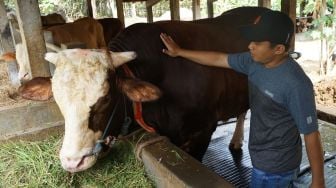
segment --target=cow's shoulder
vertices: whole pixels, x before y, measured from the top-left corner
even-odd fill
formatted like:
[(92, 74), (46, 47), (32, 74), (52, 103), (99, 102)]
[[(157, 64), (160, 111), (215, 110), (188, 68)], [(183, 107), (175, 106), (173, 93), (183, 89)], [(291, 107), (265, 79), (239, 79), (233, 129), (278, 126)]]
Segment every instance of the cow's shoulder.
[[(157, 25), (153, 23), (136, 23), (126, 28), (113, 39), (110, 41), (108, 45), (110, 50), (115, 51), (131, 50), (134, 51), (142, 51), (142, 53), (145, 48), (150, 48), (157, 47), (158, 44), (161, 44), (160, 35), (163, 32), (161, 28)], [(162, 49), (162, 46), (160, 46), (160, 49)]]

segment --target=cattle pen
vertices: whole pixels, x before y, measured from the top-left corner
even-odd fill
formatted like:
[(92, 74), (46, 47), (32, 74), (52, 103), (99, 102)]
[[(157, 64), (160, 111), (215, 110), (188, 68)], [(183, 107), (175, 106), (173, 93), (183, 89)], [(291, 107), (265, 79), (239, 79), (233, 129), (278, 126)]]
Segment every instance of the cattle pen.
[[(46, 101), (33, 101), (24, 99), (16, 93), (18, 81), (16, 77), (18, 71), (13, 62), (6, 64), (0, 64), (0, 76), (0, 129), (0, 187), (153, 187), (247, 187), (250, 180), (252, 166), (250, 160), (247, 145), (250, 115), (245, 120), (243, 149), (235, 154), (229, 150), (229, 143), (235, 127), (235, 119), (231, 119), (226, 122), (218, 122), (218, 127), (214, 133), (209, 147), (201, 163), (174, 145), (167, 139), (158, 135), (148, 133), (141, 131), (127, 139), (116, 144), (108, 155), (87, 171), (78, 173), (68, 173), (63, 170), (59, 161), (58, 155), (64, 132), (64, 119), (58, 107), (53, 98)], [(33, 0), (17, 0), (18, 11), (23, 11), (18, 16), (23, 39), (29, 58), (33, 62), (44, 62), (42, 54), (46, 52), (44, 41), (48, 35), (44, 35), (39, 32), (38, 23), (25, 24), (30, 23), (32, 16), (26, 16), (32, 14), (35, 20), (39, 20), (37, 1)], [(318, 104), (317, 106), (320, 130), (324, 149), (326, 187), (336, 187), (336, 107)], [(305, 154), (300, 167), (299, 179), (296, 186), (304, 188), (309, 187), (311, 176), (310, 166)], [(43, 64), (31, 63), (32, 77), (47, 76), (52, 75), (53, 69), (48, 63)], [(281, 0), (282, 10), (295, 20), (296, 1)], [(153, 6), (157, 4), (160, 0), (143, 0), (146, 2), (147, 22), (153, 22)], [(178, 0), (169, 0), (172, 20), (178, 20), (180, 16)], [(118, 17), (125, 25), (123, 3), (132, 2), (136, 0), (115, 0), (118, 10)], [(200, 0), (192, 0), (193, 19), (200, 19)], [(208, 16), (213, 17), (213, 10), (210, 10), (215, 0), (207, 0)], [(258, 6), (271, 7), (271, 0), (258, 0)], [(0, 31), (3, 31), (3, 5), (0, 1)], [(70, 43), (65, 47), (83, 47), (82, 43)], [(14, 45), (4, 46), (5, 51), (13, 51)], [(89, 14), (92, 14), (91, 0), (87, 0)], [(298, 48), (298, 43), (294, 45), (297, 51), (303, 50)], [(302, 61), (302, 67), (309, 67)], [(13, 83), (6, 83), (2, 80), (8, 80)], [(1, 38), (1, 42), (7, 43), (5, 39)], [(148, 144), (147, 140), (155, 140)], [(329, 90), (335, 86), (328, 86)], [(325, 90), (320, 92), (325, 94)]]

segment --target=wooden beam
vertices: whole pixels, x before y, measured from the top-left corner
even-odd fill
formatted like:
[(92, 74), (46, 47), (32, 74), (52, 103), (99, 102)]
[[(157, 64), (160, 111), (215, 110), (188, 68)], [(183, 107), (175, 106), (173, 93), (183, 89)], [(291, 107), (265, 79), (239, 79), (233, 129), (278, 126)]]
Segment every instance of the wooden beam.
[(117, 14), (118, 19), (122, 22), (123, 28), (125, 27), (125, 20), (124, 15), (123, 4), (123, 0), (116, 0)]
[[(8, 52), (14, 52), (15, 50), (11, 33), (9, 20), (8, 20), (6, 11), (4, 1), (0, 1), (0, 42), (1, 40), (0, 47), (0, 54)], [(17, 65), (14, 60), (13, 62), (8, 62), (7, 65), (7, 70), (9, 78), (10, 83), (15, 86), (19, 86), (20, 82), (18, 78), (18, 69)]]
[(21, 33), (21, 37), (23, 45), (26, 50), (28, 61), (30, 65), (31, 73), (32, 78), (37, 77), (50, 77), (49, 65), (44, 59), (44, 54), (46, 53), (46, 49), (44, 40), (43, 36), (42, 27), (39, 8), (37, 0), (16, 0), (15, 3), (16, 3), (17, 17)]
[(151, 7), (155, 5), (156, 4), (162, 0), (147, 0), (146, 3), (146, 7)]
[[(292, 19), (293, 23), (296, 23), (296, 0), (281, 0), (281, 11), (285, 13)], [(290, 50), (294, 50), (295, 46), (295, 35), (293, 35), (290, 47)], [(294, 24), (294, 28), (295, 26), (296, 28), (296, 24)], [(295, 32), (295, 28), (294, 29), (294, 34)]]
[(200, 11), (200, 0), (192, 0), (192, 8), (193, 16), (193, 20), (199, 19), (201, 18)]
[(258, 0), (258, 6), (261, 7), (271, 8), (271, 0)]
[(179, 0), (170, 0), (170, 6), (171, 16), (171, 20), (180, 20), (180, 16), (179, 7), (180, 7)]

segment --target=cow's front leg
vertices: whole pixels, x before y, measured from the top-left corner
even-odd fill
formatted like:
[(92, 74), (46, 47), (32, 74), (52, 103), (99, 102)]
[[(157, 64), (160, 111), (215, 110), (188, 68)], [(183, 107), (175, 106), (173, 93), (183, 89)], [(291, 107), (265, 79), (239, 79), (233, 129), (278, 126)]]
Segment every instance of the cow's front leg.
[(230, 142), (229, 149), (234, 150), (240, 150), (243, 144), (244, 132), (244, 124), (246, 113), (247, 112), (240, 114), (237, 118), (236, 128), (235, 129), (234, 133)]
[(186, 141), (180, 146), (180, 148), (188, 153), (196, 159), (200, 161), (201, 162), (204, 155), (208, 147), (211, 140), (211, 137), (213, 130), (209, 129), (203, 129), (203, 130), (196, 132), (190, 135)]

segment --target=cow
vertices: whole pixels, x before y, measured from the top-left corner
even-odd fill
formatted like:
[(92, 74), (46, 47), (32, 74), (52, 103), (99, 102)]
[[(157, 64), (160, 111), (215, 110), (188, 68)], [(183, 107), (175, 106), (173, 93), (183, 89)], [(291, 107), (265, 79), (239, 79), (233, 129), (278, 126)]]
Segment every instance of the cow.
[[(104, 34), (103, 29), (100, 23), (96, 20), (92, 18), (87, 17), (79, 19), (72, 23), (65, 23), (67, 24), (53, 26), (44, 30), (51, 32), (53, 37), (54, 42), (57, 46), (50, 44), (45, 44), (49, 50), (51, 46), (53, 50), (59, 50), (59, 46), (63, 43), (73, 43), (80, 42), (85, 44), (87, 48), (106, 48), (106, 44), (104, 38)], [(24, 46), (21, 42), (15, 45), (16, 55), (11, 52), (7, 52), (9, 53), (2, 56), (15, 57), (17, 58), (4, 58), (4, 60), (9, 61), (17, 60), (17, 64), (19, 69), (18, 74), (18, 79), (22, 82), (28, 81), (32, 78), (31, 74), (27, 55), (25, 52)], [(16, 19), (15, 15), (11, 14), (11, 19), (17, 20)], [(18, 23), (14, 21), (15, 25)]]
[[(124, 29), (118, 36), (109, 43), (109, 51), (85, 49), (69, 49), (56, 53), (50, 52), (46, 54), (45, 58), (56, 66), (55, 72), (51, 84), (53, 95), (65, 119), (65, 132), (60, 157), (62, 167), (69, 172), (78, 172), (91, 167), (96, 162), (101, 150), (105, 151), (105, 145), (98, 147), (102, 139), (107, 145), (120, 134), (124, 120), (130, 116), (133, 122), (130, 126), (142, 125), (145, 130), (166, 136), (176, 145), (197, 159), (201, 160), (207, 148), (218, 121), (236, 117), (243, 117), (249, 107), (247, 77), (230, 69), (203, 66), (182, 58), (173, 58), (161, 53), (164, 46), (159, 37), (160, 33), (164, 32), (172, 36), (182, 47), (197, 50), (215, 50), (230, 53), (247, 51), (248, 41), (243, 39), (238, 30), (240, 26), (252, 23), (256, 17), (269, 9), (258, 7), (241, 7), (229, 11), (216, 18), (189, 22), (171, 21), (135, 24)], [(241, 133), (234, 134), (241, 138), (232, 138), (230, 145), (234, 148), (241, 147), (242, 128), (240, 123), (237, 127)], [(34, 91), (29, 94), (34, 96)]]
[(66, 21), (63, 17), (63, 16), (57, 13), (53, 13), (51, 14), (45, 15), (41, 15), (41, 21), (42, 25), (44, 28), (56, 25), (61, 25), (66, 23)]
[[(104, 38), (104, 32), (102, 25), (94, 18), (86, 17), (78, 19), (73, 22), (65, 23), (65, 21), (61, 15), (55, 13), (45, 16), (41, 16), (41, 20), (43, 21), (43, 24), (48, 24), (47, 21), (48, 20), (52, 26), (43, 25), (43, 31), (50, 31), (52, 35), (54, 43), (59, 46), (63, 43), (84, 43), (86, 46), (86, 48), (105, 48), (106, 44)], [(109, 34), (112, 36), (115, 36), (117, 31), (116, 30), (120, 30), (120, 26), (117, 21), (108, 19), (101, 21), (109, 25), (104, 26), (109, 31), (105, 31), (106, 35)], [(15, 14), (11, 12), (7, 14), (7, 15), (10, 20), (13, 20), (13, 29), (19, 30), (18, 22)], [(117, 29), (114, 31), (114, 23)]]
[(122, 22), (117, 18), (101, 18), (96, 20), (102, 25), (104, 34), (104, 38), (107, 45), (122, 29), (124, 29)]
[(45, 30), (51, 32), (53, 37), (54, 43), (57, 45), (61, 45), (61, 43), (81, 42), (85, 44), (87, 49), (88, 48), (105, 48), (106, 44), (104, 38), (104, 33), (103, 29), (101, 25), (98, 21), (94, 19), (89, 17), (84, 17), (86, 18), (81, 18), (71, 23), (67, 23), (62, 25), (58, 25), (46, 28)]

